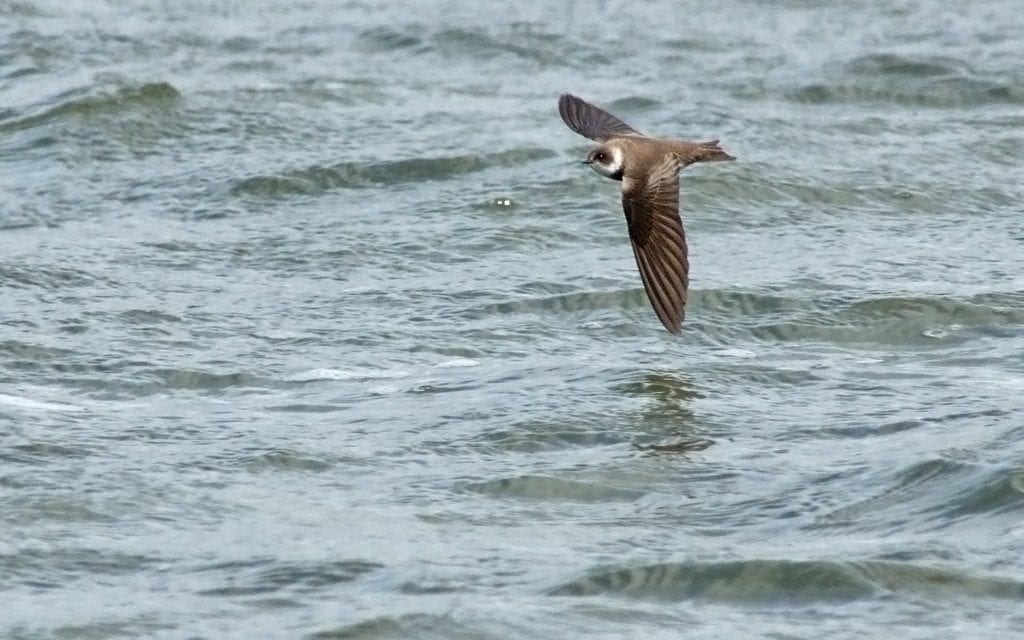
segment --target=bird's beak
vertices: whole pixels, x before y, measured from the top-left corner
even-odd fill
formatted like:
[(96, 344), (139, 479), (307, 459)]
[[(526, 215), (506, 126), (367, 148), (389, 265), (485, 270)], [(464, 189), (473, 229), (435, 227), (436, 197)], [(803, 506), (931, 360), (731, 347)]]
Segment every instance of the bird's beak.
[(588, 159), (585, 159), (580, 162), (583, 164), (588, 165), (592, 163), (592, 161)]

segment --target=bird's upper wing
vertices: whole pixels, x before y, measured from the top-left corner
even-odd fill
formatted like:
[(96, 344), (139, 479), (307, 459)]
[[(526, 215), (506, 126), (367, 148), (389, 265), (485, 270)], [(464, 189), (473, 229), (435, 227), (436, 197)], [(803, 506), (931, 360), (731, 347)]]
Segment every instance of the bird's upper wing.
[(562, 94), (559, 99), (558, 107), (560, 116), (569, 128), (583, 136), (599, 142), (618, 136), (642, 135), (631, 127), (613, 115), (571, 94)]
[(688, 286), (688, 251), (684, 231), (679, 213), (679, 193), (678, 176), (681, 160), (670, 153), (649, 175), (624, 180), (622, 200), (633, 250), (645, 290), (658, 317), (669, 332), (679, 334), (684, 316)]

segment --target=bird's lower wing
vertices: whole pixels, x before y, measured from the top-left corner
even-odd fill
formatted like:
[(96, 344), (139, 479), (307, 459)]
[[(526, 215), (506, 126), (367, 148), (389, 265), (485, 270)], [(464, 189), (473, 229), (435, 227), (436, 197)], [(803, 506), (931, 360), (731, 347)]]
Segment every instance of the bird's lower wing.
[(668, 331), (674, 334), (680, 333), (685, 313), (688, 288), (688, 252), (685, 235), (679, 212), (679, 196), (678, 175), (680, 164), (678, 157), (669, 156), (652, 173), (644, 178), (624, 181), (622, 200), (634, 254), (645, 290), (657, 316)]

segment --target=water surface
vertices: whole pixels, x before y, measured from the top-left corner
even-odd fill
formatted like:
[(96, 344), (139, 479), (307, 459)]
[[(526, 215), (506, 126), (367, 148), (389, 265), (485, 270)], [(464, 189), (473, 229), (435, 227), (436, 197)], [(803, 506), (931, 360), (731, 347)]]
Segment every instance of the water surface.
[[(10, 638), (865, 638), (1016, 638), (1024, 628), (1024, 271), (1024, 114), (1024, 16), (1010, 0), (975, 2), (969, 12), (944, 2), (584, 3), (253, 2), (246, 3), (30, 2), (0, 3), (0, 634)], [(681, 181), (693, 287), (682, 337), (665, 334), (645, 299), (626, 238), (617, 187), (577, 164), (589, 145), (562, 125), (554, 107), (563, 90), (601, 103), (644, 132), (721, 141), (739, 162), (688, 168)]]

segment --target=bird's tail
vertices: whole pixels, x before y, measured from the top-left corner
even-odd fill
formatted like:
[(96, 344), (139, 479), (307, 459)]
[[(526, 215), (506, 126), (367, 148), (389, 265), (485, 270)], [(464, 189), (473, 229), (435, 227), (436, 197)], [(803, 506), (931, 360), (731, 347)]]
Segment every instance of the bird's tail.
[(697, 143), (686, 142), (684, 148), (680, 154), (683, 160), (683, 164), (686, 165), (698, 162), (708, 162), (731, 161), (736, 159), (720, 148), (718, 139), (709, 141)]

